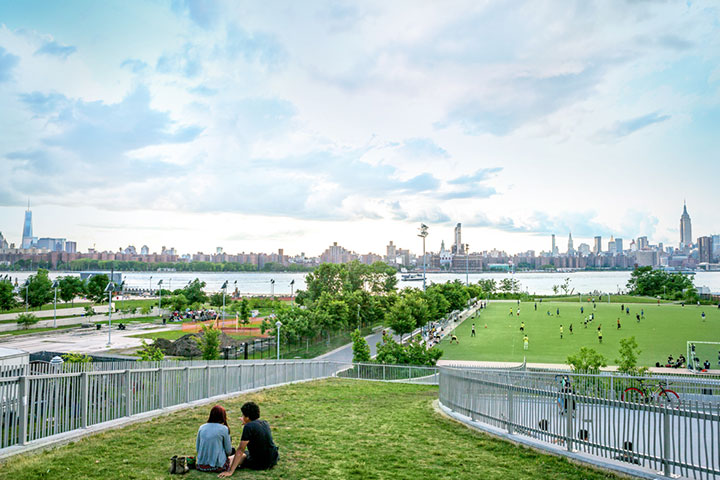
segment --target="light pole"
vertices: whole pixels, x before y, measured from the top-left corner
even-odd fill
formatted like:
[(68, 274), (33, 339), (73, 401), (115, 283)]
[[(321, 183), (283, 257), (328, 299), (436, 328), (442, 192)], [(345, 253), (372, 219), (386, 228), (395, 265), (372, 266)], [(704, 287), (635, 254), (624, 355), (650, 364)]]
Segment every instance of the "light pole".
[(279, 361), (280, 355), (280, 328), (283, 324), (278, 320), (275, 325), (276, 325), (277, 329), (277, 358)]
[(234, 287), (233, 298), (236, 298), (238, 293), (237, 284), (237, 280), (235, 280), (234, 283)]
[(58, 282), (59, 281), (55, 280), (52, 285), (52, 287), (54, 290), (54, 311), (53, 324), (53, 328), (56, 328), (56, 322), (57, 318), (56, 314), (57, 294)]
[(427, 290), (426, 289), (426, 259), (425, 240), (428, 234), (428, 226), (422, 223), (419, 229), (420, 233), (417, 235), (422, 238), (423, 242), (423, 291)]
[(274, 290), (275, 280), (273, 279), (270, 280), (271, 288), (271, 296), (274, 300)]
[(26, 292), (26, 300), (25, 305), (26, 309), (26, 313), (28, 312), (28, 308), (29, 302), (28, 298), (29, 294), (29, 280), (30, 279), (26, 280), (23, 286), (25, 288)]
[(104, 291), (108, 293), (109, 304), (108, 313), (108, 341), (107, 346), (111, 346), (111, 330), (112, 308), (112, 294), (115, 286), (114, 286), (113, 282), (109, 282), (106, 287)]
[(294, 285), (295, 281), (294, 279), (290, 282), (291, 290), (291, 299), (293, 298), (294, 294)]
[(227, 279), (223, 284), (221, 288), (222, 292), (223, 290), (223, 295), (222, 314), (222, 321), (224, 321), (225, 315), (225, 301), (226, 291), (228, 283)]
[(469, 253), (470, 255), (469, 248), (469, 244), (465, 244), (466, 264), (466, 286), (469, 286)]
[(152, 281), (153, 277), (151, 274), (149, 281), (149, 293), (151, 297), (152, 295)]
[(159, 314), (162, 318), (162, 311), (161, 313), (162, 304), (161, 306), (162, 300), (162, 287), (163, 281), (162, 279), (158, 282), (159, 296)]

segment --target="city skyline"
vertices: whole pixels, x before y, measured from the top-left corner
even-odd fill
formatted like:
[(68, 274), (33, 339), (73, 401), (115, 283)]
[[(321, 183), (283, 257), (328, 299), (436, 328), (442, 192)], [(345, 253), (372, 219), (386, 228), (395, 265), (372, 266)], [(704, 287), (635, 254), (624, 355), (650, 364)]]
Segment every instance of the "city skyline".
[[(471, 250), (548, 251), (550, 234), (556, 234), (561, 250), (570, 231), (576, 247), (613, 236), (628, 240), (642, 237), (675, 246), (680, 235), (678, 206), (686, 199), (692, 213), (693, 241), (720, 231), (715, 212), (720, 91), (720, 13), (712, 1), (671, 4), (583, 2), (516, 5), (502, 2), (392, 3), (239, 4), (187, 1), (138, 5), (28, 2), (0, 4), (0, 165), (0, 231), (9, 242), (21, 244), (24, 205), (32, 198), (33, 236), (75, 239), (79, 250), (173, 246), (180, 252), (271, 251), (317, 254), (333, 242), (358, 252), (383, 252), (388, 241), (418, 252), (417, 225), (429, 225), (428, 250), (437, 251), (442, 241), (451, 246), (457, 222)], [(516, 16), (518, 7), (534, 12), (530, 17)]]

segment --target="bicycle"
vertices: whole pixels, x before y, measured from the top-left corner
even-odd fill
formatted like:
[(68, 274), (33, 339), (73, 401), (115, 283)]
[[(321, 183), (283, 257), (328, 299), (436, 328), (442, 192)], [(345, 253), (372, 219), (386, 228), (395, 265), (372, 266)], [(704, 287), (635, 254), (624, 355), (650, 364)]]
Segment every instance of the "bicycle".
[(646, 385), (644, 380), (639, 380), (640, 387), (628, 387), (623, 392), (622, 401), (637, 403), (648, 403), (652, 402), (658, 404), (664, 405), (677, 406), (680, 402), (679, 395), (674, 391), (663, 387), (662, 381), (650, 386)]

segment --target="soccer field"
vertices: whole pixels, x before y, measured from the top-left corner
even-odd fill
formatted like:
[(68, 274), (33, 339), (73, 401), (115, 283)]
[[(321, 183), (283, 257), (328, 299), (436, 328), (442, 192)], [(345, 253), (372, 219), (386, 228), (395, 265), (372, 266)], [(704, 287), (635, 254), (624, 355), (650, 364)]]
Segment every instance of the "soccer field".
[[(439, 346), (444, 352), (442, 360), (512, 361), (521, 362), (525, 356), (528, 363), (566, 363), (567, 356), (576, 353), (583, 345), (594, 348), (608, 359), (608, 365), (617, 364), (620, 339), (635, 336), (641, 351), (639, 361), (641, 365), (654, 366), (657, 361), (664, 365), (669, 353), (676, 358), (681, 353), (686, 355), (686, 341), (720, 341), (720, 310), (715, 306), (694, 306), (638, 304), (626, 304), (630, 309), (630, 314), (621, 311), (621, 303), (597, 303), (594, 311), (592, 302), (539, 302), (535, 311), (534, 302), (521, 302), (519, 318), (517, 314), (518, 305), (514, 302), (491, 301), (489, 306), (474, 319), (468, 319), (455, 329), (460, 344), (449, 344), (449, 336), (443, 339)], [(709, 359), (713, 369), (718, 369), (718, 351), (708, 349), (699, 353), (701, 363)], [(529, 347), (527, 351), (523, 349), (523, 335), (520, 331), (521, 322), (525, 322), (525, 333), (529, 338)], [(582, 321), (591, 313), (595, 313), (595, 319), (585, 328)], [(601, 345), (598, 341), (597, 328), (602, 324), (603, 340)], [(476, 336), (471, 338), (471, 326), (474, 322), (476, 326)], [(644, 318), (637, 322), (636, 315), (644, 309)], [(562, 324), (564, 332), (561, 340), (559, 331)], [(617, 329), (617, 318), (620, 318), (621, 328)], [(570, 323), (573, 327), (573, 334), (569, 332)], [(706, 316), (704, 322), (701, 317), (702, 311)], [(581, 315), (581, 305), (585, 311)], [(514, 313), (510, 317), (510, 307)]]

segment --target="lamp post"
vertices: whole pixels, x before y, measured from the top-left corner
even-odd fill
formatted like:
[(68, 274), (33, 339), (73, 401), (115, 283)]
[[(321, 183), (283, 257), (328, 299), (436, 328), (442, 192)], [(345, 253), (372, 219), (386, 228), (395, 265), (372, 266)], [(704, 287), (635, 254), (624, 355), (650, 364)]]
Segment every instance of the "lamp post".
[(237, 285), (237, 280), (235, 280), (234, 283), (234, 287), (233, 298), (235, 298), (236, 297), (238, 292)]
[(427, 290), (426, 289), (426, 259), (425, 240), (428, 234), (428, 226), (422, 223), (419, 229), (420, 233), (417, 235), (422, 238), (423, 242), (423, 291)]
[(54, 290), (54, 309), (53, 324), (53, 328), (56, 328), (56, 322), (57, 318), (56, 313), (57, 295), (58, 281), (56, 280), (54, 281), (53, 282), (52, 287)]
[(274, 290), (275, 280), (273, 279), (270, 280), (271, 288), (271, 296), (274, 300)]
[(224, 321), (225, 315), (225, 300), (227, 285), (228, 285), (228, 281), (226, 280), (223, 284), (221, 288), (223, 292), (223, 296), (222, 313), (222, 321)]
[(277, 358), (279, 361), (280, 355), (280, 328), (283, 324), (278, 320), (275, 325), (276, 325), (277, 329)]
[(107, 347), (111, 346), (111, 331), (112, 309), (112, 294), (115, 286), (113, 282), (109, 282), (106, 287), (104, 291), (108, 293), (109, 304), (108, 313), (108, 340)]
[(469, 286), (469, 253), (470, 255), (469, 248), (469, 244), (465, 244), (466, 264), (466, 286)]
[(152, 295), (152, 281), (153, 277), (151, 274), (149, 281), (149, 293), (151, 297)]
[(26, 310), (25, 308), (26, 313), (28, 312), (28, 308), (29, 302), (28, 298), (29, 294), (29, 279), (24, 282), (26, 283), (22, 284), (26, 291), (26, 300), (25, 304)]
[(293, 298), (294, 294), (294, 285), (295, 281), (294, 279), (290, 282), (291, 290), (291, 299)]
[(162, 287), (163, 281), (162, 279), (158, 281), (159, 297), (159, 313), (162, 318), (161, 308), (162, 308), (161, 302), (162, 304)]

